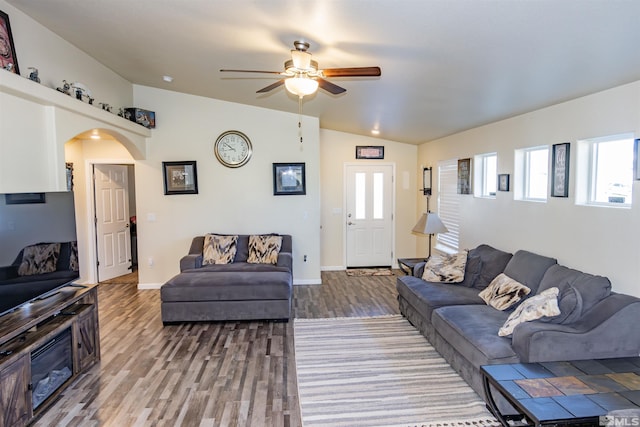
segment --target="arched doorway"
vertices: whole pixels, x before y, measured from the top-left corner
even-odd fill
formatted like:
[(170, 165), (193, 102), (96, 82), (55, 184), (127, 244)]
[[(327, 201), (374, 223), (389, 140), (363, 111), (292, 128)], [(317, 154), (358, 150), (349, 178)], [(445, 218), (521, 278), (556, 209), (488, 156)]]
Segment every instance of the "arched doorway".
[[(81, 261), (81, 282), (94, 283), (131, 272), (136, 261), (133, 257), (137, 252), (137, 235), (135, 240), (131, 238), (131, 217), (136, 217), (135, 188), (135, 160), (126, 145), (122, 143), (118, 135), (107, 131), (94, 129), (76, 136), (65, 144), (65, 162), (73, 164), (73, 179), (79, 251), (86, 256)], [(104, 171), (120, 169), (126, 178), (118, 184), (120, 188), (110, 187), (111, 194), (106, 193), (108, 186), (105, 186)], [(123, 230), (108, 229), (98, 226), (115, 221), (114, 225)], [(121, 209), (124, 200), (127, 206)]]

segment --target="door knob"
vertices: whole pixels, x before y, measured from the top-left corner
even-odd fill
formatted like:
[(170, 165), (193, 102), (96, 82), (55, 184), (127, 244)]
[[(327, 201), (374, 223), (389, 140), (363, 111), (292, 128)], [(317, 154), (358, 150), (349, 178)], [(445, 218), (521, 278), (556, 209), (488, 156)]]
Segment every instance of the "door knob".
[(356, 223), (354, 223), (350, 221), (349, 220), (348, 225), (353, 225)]

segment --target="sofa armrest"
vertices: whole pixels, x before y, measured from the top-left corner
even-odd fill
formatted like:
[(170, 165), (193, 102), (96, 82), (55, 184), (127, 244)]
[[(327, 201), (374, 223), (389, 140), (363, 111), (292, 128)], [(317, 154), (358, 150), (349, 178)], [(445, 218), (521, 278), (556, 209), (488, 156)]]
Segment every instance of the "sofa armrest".
[(290, 272), (292, 272), (292, 268), (293, 262), (292, 253), (288, 252), (280, 252), (278, 255), (277, 266), (279, 267), (283, 267), (287, 268)]
[(190, 254), (185, 256), (180, 259), (180, 271), (182, 272), (189, 269), (193, 269), (202, 267), (202, 262), (203, 258), (202, 254)]
[(518, 354), (522, 362), (560, 361), (625, 357), (637, 357), (640, 353), (640, 330), (637, 326), (640, 322), (640, 299), (623, 294), (612, 294), (595, 305), (577, 321), (571, 324), (557, 324), (542, 322), (526, 322), (516, 327), (513, 334), (512, 343), (514, 351)]
[(12, 279), (18, 276), (17, 271), (17, 267), (12, 265), (8, 266), (0, 267), (0, 280), (5, 280)]
[(426, 261), (424, 261), (416, 264), (413, 269), (412, 275), (415, 277), (421, 278), (423, 274), (426, 263)]

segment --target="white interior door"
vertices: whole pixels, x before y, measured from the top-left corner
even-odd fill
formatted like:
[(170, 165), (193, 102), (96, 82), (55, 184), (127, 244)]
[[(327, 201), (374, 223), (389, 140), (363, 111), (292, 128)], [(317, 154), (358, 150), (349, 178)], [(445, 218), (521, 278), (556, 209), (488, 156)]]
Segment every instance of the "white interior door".
[(94, 165), (94, 180), (95, 198), (97, 254), (98, 260), (98, 280), (103, 281), (129, 273), (131, 269), (131, 244), (129, 218), (128, 174), (126, 165)]
[(346, 165), (345, 169), (346, 177), (346, 261), (347, 267), (391, 266), (393, 257), (393, 165)]

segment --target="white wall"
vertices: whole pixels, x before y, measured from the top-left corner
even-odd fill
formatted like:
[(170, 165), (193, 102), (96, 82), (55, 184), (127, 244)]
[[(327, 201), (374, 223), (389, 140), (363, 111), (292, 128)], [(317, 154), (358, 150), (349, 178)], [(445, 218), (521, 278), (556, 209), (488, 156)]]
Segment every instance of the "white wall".
[[(576, 206), (575, 201), (576, 141), (581, 139), (632, 132), (640, 136), (640, 82), (629, 84), (457, 134), (421, 145), (419, 149), (419, 161), (436, 167), (438, 160), (472, 157), (476, 154), (496, 151), (498, 156), (498, 173), (510, 173), (513, 187), (514, 149), (540, 145), (571, 142), (569, 198), (549, 198), (545, 204), (512, 200), (514, 192), (498, 192), (495, 200), (476, 198), (471, 195), (460, 196), (461, 210), (460, 248), (472, 248), (483, 242), (511, 252), (522, 249), (557, 258), (561, 264), (590, 273), (609, 277), (616, 291), (640, 296), (640, 187), (638, 182), (634, 182), (633, 207), (628, 209)], [(432, 199), (432, 211), (436, 206), (437, 192)]]
[[(320, 237), (319, 126), (318, 119), (304, 116), (302, 125), (304, 142), (301, 146), (298, 136), (298, 114), (253, 107), (147, 87), (133, 86), (136, 105), (144, 106), (156, 112), (157, 125), (149, 142), (146, 160), (135, 163), (140, 279), (141, 286), (162, 284), (179, 271), (179, 258), (187, 253), (192, 237), (209, 232), (228, 233), (272, 233), (291, 234), (293, 238), (294, 266), (294, 284), (320, 284)], [(239, 168), (227, 168), (218, 162), (213, 152), (213, 146), (217, 137), (226, 130), (239, 130), (249, 137), (253, 146), (253, 156), (247, 164)], [(162, 161), (197, 160), (198, 195), (164, 195), (162, 169)], [(273, 196), (272, 164), (278, 162), (304, 162), (306, 166), (306, 195), (290, 196)]]
[[(321, 246), (322, 250), (321, 262), (324, 269), (343, 269), (345, 262), (345, 244), (344, 179), (344, 164), (357, 162), (370, 163), (391, 163), (395, 165), (396, 175), (394, 183), (396, 216), (394, 221), (395, 229), (395, 248), (394, 261), (399, 257), (414, 257), (416, 249), (416, 238), (410, 231), (419, 217), (416, 207), (417, 187), (422, 184), (416, 182), (418, 167), (416, 160), (418, 146), (381, 139), (328, 130), (320, 129), (320, 152), (321, 164), (320, 177), (322, 185), (321, 194), (322, 218)], [(385, 147), (385, 160), (355, 160), (355, 149), (356, 145), (381, 145)]]

